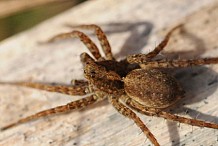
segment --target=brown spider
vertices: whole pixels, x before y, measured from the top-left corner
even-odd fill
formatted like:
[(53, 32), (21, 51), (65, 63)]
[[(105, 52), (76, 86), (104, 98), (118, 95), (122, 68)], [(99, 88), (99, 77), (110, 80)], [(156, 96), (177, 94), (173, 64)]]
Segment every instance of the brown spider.
[(133, 110), (144, 114), (148, 116), (155, 116), (164, 118), (170, 120), (195, 126), (218, 129), (218, 124), (205, 122), (200, 120), (192, 119), (178, 116), (164, 111), (164, 109), (172, 105), (180, 99), (184, 97), (184, 91), (174, 77), (164, 72), (162, 68), (188, 67), (192, 66), (218, 63), (218, 58), (209, 58), (190, 60), (154, 60), (154, 57), (160, 53), (167, 44), (172, 32), (183, 25), (179, 25), (175, 27), (167, 34), (162, 42), (151, 52), (147, 54), (142, 54), (130, 55), (125, 59), (120, 61), (116, 61), (113, 56), (109, 43), (104, 33), (100, 27), (96, 25), (80, 25), (73, 28), (87, 29), (94, 30), (99, 40), (105, 56), (105, 58), (101, 56), (97, 47), (88, 36), (79, 31), (74, 31), (57, 35), (47, 41), (52, 42), (60, 39), (78, 37), (86, 46), (94, 57), (95, 58), (90, 57), (87, 53), (82, 53), (80, 57), (84, 67), (84, 75), (87, 80), (74, 80), (74, 82), (71, 86), (55, 85), (37, 83), (27, 82), (1, 82), (1, 84), (7, 84), (23, 86), (44, 90), (52, 92), (57, 92), (69, 95), (82, 95), (91, 94), (86, 97), (69, 103), (65, 105), (60, 106), (36, 113), (36, 114), (21, 119), (16, 122), (1, 128), (1, 130), (5, 130), (19, 124), (50, 115), (54, 114), (67, 112), (76, 109), (80, 109), (104, 99), (107, 98), (117, 111), (123, 115), (133, 120), (135, 123), (155, 146), (160, 146), (155, 137)]

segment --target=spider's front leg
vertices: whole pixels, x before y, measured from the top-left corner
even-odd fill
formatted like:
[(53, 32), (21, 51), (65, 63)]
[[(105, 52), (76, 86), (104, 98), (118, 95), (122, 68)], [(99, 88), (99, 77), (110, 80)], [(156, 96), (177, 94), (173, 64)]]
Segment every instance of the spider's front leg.
[[(92, 40), (86, 35), (82, 32), (78, 31), (71, 31), (73, 32), (66, 33), (62, 33), (55, 36), (51, 38), (45, 42), (43, 43), (48, 43), (53, 42), (57, 40), (60, 40), (70, 38), (74, 38), (76, 37), (80, 39), (89, 50), (95, 58), (97, 60), (102, 60), (104, 59), (100, 54), (99, 50)], [(78, 28), (83, 29), (94, 30), (97, 37), (100, 42), (102, 48), (107, 60), (114, 60), (114, 59), (113, 55), (111, 51), (111, 47), (107, 38), (105, 34), (102, 29), (98, 26), (93, 24), (89, 25), (85, 25), (71, 26), (73, 28)]]
[(155, 49), (151, 52), (147, 54), (141, 54), (131, 55), (127, 57), (128, 62), (131, 63), (141, 63), (146, 62), (150, 60), (159, 54), (161, 50), (162, 51), (163, 50), (169, 41), (170, 38), (173, 32), (179, 28), (180, 28), (184, 25), (183, 24), (179, 24), (181, 25), (178, 25), (170, 30), (166, 35), (165, 37), (157, 47), (155, 47)]
[(103, 58), (100, 53), (98, 48), (92, 40), (86, 35), (82, 32), (78, 31), (74, 31), (67, 33), (63, 33), (56, 35), (48, 40), (44, 42), (41, 43), (49, 43), (59, 40), (61, 40), (69, 38), (79, 38), (89, 50), (95, 58), (96, 60), (100, 59), (104, 59)]
[(64, 113), (77, 109), (81, 109), (86, 107), (92, 104), (96, 103), (96, 102), (104, 99), (104, 97), (101, 92), (96, 92), (95, 94), (78, 100), (68, 103), (68, 104), (56, 107), (46, 110), (39, 112), (33, 115), (29, 116), (25, 118), (23, 118), (14, 123), (8, 125), (1, 128), (0, 127), (0, 131), (6, 130), (13, 127), (18, 125), (24, 123), (34, 120), (44, 117), (56, 114)]
[[(57, 85), (47, 84), (31, 82), (0, 82), (0, 85), (12, 85), (28, 87), (36, 89), (45, 90), (45, 91), (54, 92), (70, 95), (85, 95), (89, 92), (88, 83), (87, 81), (79, 80), (81, 81), (76, 80), (74, 84), (75, 85), (68, 85), (70, 86), (64, 85)], [(79, 85), (78, 82), (81, 82)]]
[(160, 145), (153, 134), (150, 131), (147, 127), (137, 115), (130, 109), (120, 102), (119, 103), (119, 99), (115, 97), (111, 97), (110, 95), (109, 100), (109, 102), (114, 106), (117, 111), (126, 117), (127, 117), (133, 120), (135, 123), (142, 131), (152, 143), (156, 146), (160, 146)]
[(106, 55), (106, 59), (109, 60), (114, 60), (114, 59), (113, 55), (111, 51), (111, 47), (107, 38), (105, 34), (102, 29), (98, 26), (94, 24), (89, 24), (91, 25), (75, 25), (77, 26), (68, 25), (69, 27), (74, 28), (85, 29), (90, 30), (94, 30), (95, 33), (98, 39), (99, 40), (104, 53)]

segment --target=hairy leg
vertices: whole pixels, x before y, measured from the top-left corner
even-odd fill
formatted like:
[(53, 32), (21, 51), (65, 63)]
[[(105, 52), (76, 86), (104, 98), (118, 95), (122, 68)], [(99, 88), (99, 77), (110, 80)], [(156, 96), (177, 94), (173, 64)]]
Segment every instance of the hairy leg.
[(89, 50), (95, 58), (95, 59), (99, 60), (97, 59), (103, 59), (99, 51), (99, 50), (92, 40), (86, 35), (83, 33), (79, 31), (74, 31), (67, 33), (63, 33), (56, 35), (45, 42), (42, 43), (49, 43), (59, 40), (70, 38), (79, 38)]
[(98, 95), (92, 95), (69, 103), (68, 104), (56, 107), (46, 110), (39, 112), (33, 115), (29, 116), (25, 118), (23, 118), (14, 123), (8, 125), (1, 128), (0, 129), (1, 130), (5, 130), (18, 125), (24, 123), (34, 120), (44, 117), (56, 114), (65, 113), (76, 109), (80, 109), (92, 104), (98, 101), (103, 99), (103, 97), (99, 97)]
[(120, 102), (119, 101), (117, 98), (109, 97), (109, 102), (114, 106), (117, 111), (126, 117), (127, 117), (133, 120), (135, 123), (142, 131), (152, 143), (156, 146), (160, 146), (160, 144), (159, 144), (154, 136), (146, 126), (136, 114), (130, 109), (124, 105)]
[(148, 108), (129, 98), (127, 99), (125, 99), (125, 103), (131, 108), (141, 113), (146, 115), (151, 116), (161, 117), (167, 119), (167, 120), (176, 121), (180, 123), (188, 124), (189, 125), (201, 127), (205, 127), (209, 128), (218, 129), (218, 124), (214, 123), (211, 123), (200, 120), (187, 118), (175, 115), (161, 110), (156, 109)]
[(70, 86), (64, 85), (57, 85), (47, 84), (31, 82), (0, 82), (0, 86), (1, 84), (8, 85), (12, 85), (28, 87), (36, 89), (45, 90), (45, 91), (54, 92), (70, 95), (85, 95), (89, 92), (88, 83), (87, 85), (85, 84), (76, 85), (74, 86), (75, 85)]
[(187, 67), (195, 66), (200, 65), (217, 64), (218, 64), (218, 58), (204, 58), (200, 59), (193, 59), (185, 60), (187, 59), (181, 60), (173, 60), (167, 61), (169, 60), (163, 60), (147, 62), (143, 64), (140, 64), (141, 68), (166, 68)]
[(183, 24), (181, 24), (177, 26), (172, 29), (167, 33), (165, 37), (159, 45), (151, 52), (147, 54), (139, 54), (131, 55), (127, 57), (127, 61), (130, 63), (141, 63), (146, 62), (150, 60), (155, 57), (155, 56), (159, 54), (159, 52), (163, 50), (167, 44), (173, 32), (177, 29), (183, 26)]
[(71, 26), (71, 28), (77, 28), (90, 30), (94, 30), (97, 37), (100, 42), (102, 48), (107, 60), (111, 60), (115, 59), (113, 57), (113, 55), (111, 51), (111, 47), (107, 38), (105, 34), (102, 29), (98, 26), (94, 24), (89, 24), (91, 25), (81, 25)]

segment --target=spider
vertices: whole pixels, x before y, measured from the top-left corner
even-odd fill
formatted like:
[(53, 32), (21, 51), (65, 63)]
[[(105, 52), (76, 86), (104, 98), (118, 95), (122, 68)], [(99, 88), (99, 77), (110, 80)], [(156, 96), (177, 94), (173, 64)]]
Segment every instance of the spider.
[(86, 97), (69, 103), (65, 105), (63, 105), (39, 112), (33, 115), (21, 119), (16, 122), (1, 128), (2, 131), (26, 122), (55, 114), (71, 111), (77, 109), (81, 109), (105, 99), (108, 99), (109, 103), (121, 114), (133, 120), (136, 124), (152, 143), (156, 146), (160, 145), (155, 137), (135, 112), (139, 112), (148, 116), (153, 116), (165, 118), (165, 119), (187, 124), (194, 126), (205, 127), (218, 129), (218, 124), (206, 122), (200, 120), (182, 117), (165, 111), (165, 110), (176, 102), (185, 97), (185, 93), (183, 89), (174, 77), (162, 70), (164, 68), (174, 68), (189, 67), (198, 65), (213, 64), (218, 63), (218, 58), (209, 58), (185, 60), (176, 60), (178, 59), (171, 60), (161, 59), (157, 60), (153, 59), (162, 51), (169, 41), (171, 35), (176, 29), (181, 28), (183, 24), (178, 25), (170, 30), (165, 37), (154, 50), (147, 54), (140, 54), (130, 55), (120, 61), (115, 60), (111, 51), (111, 48), (106, 36), (102, 29), (96, 25), (93, 24), (89, 25), (82, 25), (74, 26), (74, 28), (86, 29), (94, 31), (101, 45), (105, 58), (101, 55), (98, 48), (89, 37), (80, 31), (71, 31), (73, 32), (59, 34), (46, 41), (46, 43), (69, 38), (79, 38), (86, 46), (91, 53), (93, 57), (84, 52), (80, 56), (81, 62), (83, 63), (85, 80), (74, 80), (71, 86), (47, 84), (30, 82), (1, 82), (1, 84), (5, 84), (23, 86), (33, 88), (70, 95), (87, 95)]

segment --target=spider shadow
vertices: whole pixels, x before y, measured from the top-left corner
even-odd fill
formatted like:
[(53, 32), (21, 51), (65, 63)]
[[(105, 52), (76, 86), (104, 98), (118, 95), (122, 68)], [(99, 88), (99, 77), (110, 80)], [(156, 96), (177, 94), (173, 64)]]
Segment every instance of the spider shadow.
[(119, 52), (116, 55), (115, 53), (115, 57), (127, 56), (127, 55), (139, 53), (147, 44), (148, 40), (153, 28), (153, 24), (147, 21), (141, 21), (137, 22), (119, 22), (115, 23), (102, 24), (102, 26), (106, 26), (105, 32), (108, 36), (109, 35), (113, 33), (124, 33), (128, 32), (130, 33), (128, 37), (125, 41), (121, 47)]
[(173, 58), (171, 59), (177, 58), (175, 59), (180, 58), (192, 59), (198, 57), (202, 55), (206, 52), (206, 47), (204, 42), (202, 38), (200, 38), (195, 35), (191, 33), (183, 27), (180, 30), (180, 37), (187, 39), (185, 40), (191, 41), (194, 46), (194, 49), (189, 51), (183, 51), (169, 52), (165, 53), (167, 52), (162, 52), (160, 53), (164, 56), (167, 56), (167, 58)]
[[(193, 119), (199, 119), (205, 121), (212, 121), (216, 123), (217, 120), (218, 122), (218, 117), (209, 115), (195, 110), (199, 107), (193, 107), (196, 109), (191, 109), (187, 107), (184, 106), (189, 105), (191, 105), (195, 103), (203, 102), (204, 104), (208, 104), (207, 97), (213, 94), (216, 90), (218, 85), (217, 82), (217, 72), (213, 71), (213, 70), (206, 67), (201, 66), (199, 67), (198, 67), (178, 69), (174, 71), (174, 75), (181, 85), (186, 92), (185, 97), (186, 98), (182, 99), (177, 103), (168, 109), (169, 112), (175, 114), (186, 114), (192, 118)], [(171, 139), (173, 145), (180, 145), (180, 140), (178, 128), (178, 122), (175, 122), (167, 121), (168, 130), (170, 135), (170, 139)]]
[[(173, 106), (170, 109), (173, 113), (178, 114), (184, 113), (189, 115), (191, 118), (196, 119), (197, 116), (199, 120), (200, 119), (206, 121), (213, 121), (215, 122), (215, 124), (218, 119), (218, 117), (207, 115), (209, 114), (202, 113), (196, 110), (185, 107), (185, 105), (190, 105), (198, 102), (202, 102), (202, 100), (205, 104), (209, 104), (206, 100), (208, 96), (212, 95), (216, 90), (218, 85), (217, 82), (217, 72), (216, 72), (209, 68), (204, 66), (197, 66), (195, 67), (184, 68), (178, 69), (171, 69), (172, 74), (173, 74), (180, 83), (184, 89), (187, 93), (185, 95), (186, 97), (184, 99)], [(201, 56), (206, 50), (206, 47), (204, 42), (203, 39), (196, 37), (195, 35), (185, 31), (186, 32), (182, 34), (194, 43), (192, 44), (195, 44), (195, 50), (191, 51), (185, 51), (174, 53), (164, 53), (165, 56), (169, 56), (169, 58), (172, 58), (176, 56), (181, 55), (180, 57), (189, 58), (193, 58)], [(180, 145), (180, 141), (177, 123), (173, 122), (167, 122), (169, 132), (171, 141), (172, 141), (173, 145)], [(198, 93), (203, 93), (204, 94), (200, 94)]]

